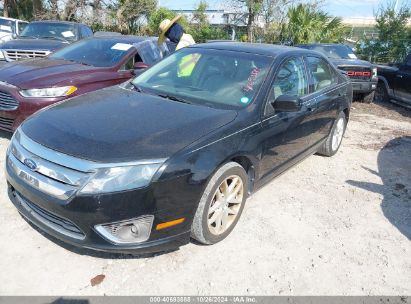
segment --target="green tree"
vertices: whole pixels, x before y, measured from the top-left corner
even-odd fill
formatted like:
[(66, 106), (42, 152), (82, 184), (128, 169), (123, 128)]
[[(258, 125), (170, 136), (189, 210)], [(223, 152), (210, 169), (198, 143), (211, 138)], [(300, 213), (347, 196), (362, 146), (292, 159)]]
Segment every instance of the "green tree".
[[(147, 31), (149, 35), (157, 36), (158, 35), (158, 31), (159, 25), (164, 19), (167, 19), (172, 20), (177, 14), (169, 9), (163, 7), (159, 7), (159, 8), (151, 12), (151, 13), (148, 18), (147, 27)], [(187, 20), (183, 15), (178, 22), (182, 25), (185, 31), (185, 32), (189, 31), (189, 25)]]
[(232, 0), (232, 3), (234, 11), (239, 11), (240, 19), (247, 24), (247, 35), (241, 38), (242, 39), (246, 38), (247, 42), (252, 42), (256, 39), (254, 39), (255, 30), (257, 26), (256, 24), (257, 22), (263, 7), (263, 0)]
[(122, 32), (129, 33), (134, 33), (139, 30), (145, 17), (147, 19), (156, 8), (157, 4), (157, 0), (119, 0), (116, 14), (119, 26)]
[(222, 39), (227, 38), (227, 34), (221, 29), (215, 26), (210, 25), (206, 12), (208, 7), (207, 1), (201, 1), (198, 5), (193, 14), (193, 18), (192, 18), (190, 27), (191, 31), (190, 32), (196, 42), (205, 42), (208, 40), (218, 39)]
[(408, 20), (411, 18), (411, 12), (410, 7), (405, 5), (396, 10), (394, 2), (390, 2), (385, 6), (381, 6), (375, 15), (376, 21), (376, 27), (378, 34), (378, 38), (370, 39), (364, 39), (358, 42), (358, 46), (359, 52), (362, 57), (371, 61), (388, 63), (389, 62), (401, 62), (407, 53), (411, 51), (411, 29), (407, 27)]
[(320, 42), (341, 42), (347, 29), (343, 26), (341, 18), (337, 17), (331, 17), (325, 12), (308, 4), (300, 4), (289, 8), (287, 15), (288, 17), (288, 22), (283, 27), (281, 35), (282, 40), (294, 44)]

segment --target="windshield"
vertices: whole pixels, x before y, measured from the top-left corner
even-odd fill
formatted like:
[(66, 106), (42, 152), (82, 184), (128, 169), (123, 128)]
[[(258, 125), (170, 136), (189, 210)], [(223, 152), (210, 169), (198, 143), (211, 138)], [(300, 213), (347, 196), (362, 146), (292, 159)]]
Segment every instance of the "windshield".
[(0, 32), (12, 33), (15, 26), (15, 23), (13, 21), (1, 18), (0, 19)]
[(73, 24), (59, 23), (50, 23), (36, 22), (34, 23), (29, 23), (24, 29), (20, 35), (20, 37), (25, 38), (46, 38), (59, 40), (66, 41), (73, 41), (77, 40), (77, 32)]
[(82, 40), (57, 51), (48, 58), (61, 59), (80, 63), (97, 67), (110, 67), (115, 65), (124, 58), (125, 54), (127, 54), (132, 45), (130, 44), (118, 42), (119, 40), (96, 38), (98, 39), (88, 39)]
[(317, 51), (332, 59), (357, 59), (357, 56), (356, 56), (351, 48), (345, 45), (309, 45), (305, 46), (301, 46), (301, 47)]
[(186, 48), (169, 56), (136, 78), (132, 82), (140, 91), (147, 91), (174, 100), (225, 108), (243, 108), (252, 102), (267, 74), (272, 61), (269, 57), (240, 52), (192, 48)]

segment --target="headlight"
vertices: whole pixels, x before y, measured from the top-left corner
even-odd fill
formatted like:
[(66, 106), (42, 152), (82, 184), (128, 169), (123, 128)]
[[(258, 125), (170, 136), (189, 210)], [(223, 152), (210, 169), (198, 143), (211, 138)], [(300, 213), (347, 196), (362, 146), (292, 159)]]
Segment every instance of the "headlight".
[(115, 192), (139, 188), (146, 186), (150, 183), (153, 177), (164, 161), (163, 160), (158, 162), (139, 165), (98, 169), (98, 170), (85, 186), (80, 191), (81, 194), (95, 194), (100, 193)]
[(377, 68), (374, 68), (372, 69), (373, 77), (377, 77)]
[(2, 50), (0, 50), (0, 60), (5, 60), (4, 54)]
[(74, 93), (77, 89), (77, 87), (73, 86), (64, 86), (66, 87), (45, 88), (39, 89), (35, 89), (21, 90), (20, 93), (23, 97), (59, 97), (68, 96)]

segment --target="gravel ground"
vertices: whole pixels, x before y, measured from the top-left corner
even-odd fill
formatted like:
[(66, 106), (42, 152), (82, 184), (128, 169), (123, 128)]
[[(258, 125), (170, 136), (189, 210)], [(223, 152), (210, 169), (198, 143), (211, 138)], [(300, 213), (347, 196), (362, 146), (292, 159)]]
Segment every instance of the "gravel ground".
[[(34, 229), (20, 216), (7, 197), (4, 176), (0, 183), (0, 295), (175, 295), (179, 294), (200, 295), (387, 295), (411, 294), (411, 111), (389, 104), (366, 104), (355, 103), (347, 132), (341, 150), (334, 158), (312, 156), (267, 185), (249, 199), (237, 227), (227, 239), (214, 246), (187, 245), (171, 253), (146, 257), (117, 256), (92, 253), (57, 244)], [(0, 133), (0, 165), (4, 168), (4, 154), (10, 138), (4, 133)]]

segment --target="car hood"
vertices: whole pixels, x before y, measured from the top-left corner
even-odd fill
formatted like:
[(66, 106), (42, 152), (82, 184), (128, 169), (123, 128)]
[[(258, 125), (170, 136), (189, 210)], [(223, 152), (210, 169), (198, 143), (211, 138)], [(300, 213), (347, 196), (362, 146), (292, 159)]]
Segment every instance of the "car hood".
[(68, 45), (67, 42), (51, 39), (34, 39), (25, 38), (21, 39), (17, 39), (6, 42), (0, 46), (1, 49), (11, 49), (32, 50), (43, 50), (54, 51), (58, 49)]
[(370, 62), (358, 59), (330, 59), (330, 60), (334, 65), (338, 67), (349, 66), (359, 66), (364, 67), (371, 68), (374, 66)]
[(39, 112), (30, 118), (21, 126), (22, 130), (29, 138), (42, 145), (59, 152), (80, 158), (102, 163), (120, 162), (164, 158), (168, 158), (177, 152), (203, 136), (232, 121), (237, 115), (237, 111), (217, 109), (198, 105), (181, 103), (151, 95), (140, 93), (116, 86), (82, 95)]
[(61, 82), (68, 82), (72, 81), (74, 77), (81, 75), (88, 74), (94, 71), (99, 71), (102, 69), (62, 60), (40, 59), (19, 61), (8, 63), (0, 67), (0, 81), (8, 83), (23, 89), (38, 88), (49, 87), (57, 84)]

